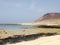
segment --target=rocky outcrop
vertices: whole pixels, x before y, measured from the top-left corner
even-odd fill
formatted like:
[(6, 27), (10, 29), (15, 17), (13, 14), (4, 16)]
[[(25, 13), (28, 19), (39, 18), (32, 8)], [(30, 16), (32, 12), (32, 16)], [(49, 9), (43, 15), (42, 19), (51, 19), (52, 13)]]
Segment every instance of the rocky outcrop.
[(14, 35), (13, 37), (9, 37), (2, 39), (0, 39), (0, 45), (4, 45), (8, 43), (13, 44), (19, 42), (25, 41), (29, 41), (37, 39), (44, 36), (44, 37), (47, 36), (57, 35), (57, 33), (38, 33), (38, 34), (26, 35), (25, 36), (19, 35)]

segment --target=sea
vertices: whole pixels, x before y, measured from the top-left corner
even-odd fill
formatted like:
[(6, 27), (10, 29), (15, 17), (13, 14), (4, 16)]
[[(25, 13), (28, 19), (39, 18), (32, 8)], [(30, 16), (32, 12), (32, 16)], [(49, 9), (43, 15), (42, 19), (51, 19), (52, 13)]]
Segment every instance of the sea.
[(15, 24), (0, 24), (0, 30), (19, 30), (28, 28), (32, 28), (32, 25), (27, 25)]

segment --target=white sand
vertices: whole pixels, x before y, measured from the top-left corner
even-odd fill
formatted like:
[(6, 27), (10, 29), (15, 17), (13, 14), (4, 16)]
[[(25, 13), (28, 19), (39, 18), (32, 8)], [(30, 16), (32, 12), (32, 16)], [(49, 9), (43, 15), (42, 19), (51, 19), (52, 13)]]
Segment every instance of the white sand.
[(20, 42), (13, 44), (6, 44), (9, 45), (60, 45), (60, 35), (54, 35), (56, 36), (52, 36), (42, 37), (35, 40), (30, 41), (26, 41)]

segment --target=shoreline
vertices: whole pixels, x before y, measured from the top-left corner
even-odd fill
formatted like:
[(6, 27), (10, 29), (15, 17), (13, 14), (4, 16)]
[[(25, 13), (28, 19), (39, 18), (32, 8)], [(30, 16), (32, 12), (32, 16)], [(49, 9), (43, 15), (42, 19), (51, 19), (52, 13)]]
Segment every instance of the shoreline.
[(19, 42), (11, 44), (7, 43), (6, 45), (60, 45), (60, 41), (59, 38), (60, 40), (60, 35), (56, 35), (52, 36), (42, 37), (40, 37), (34, 40), (28, 41)]
[(56, 35), (58, 34), (54, 33), (38, 33), (38, 34), (26, 35), (14, 35), (13, 37), (9, 37), (2, 39), (0, 39), (0, 44), (5, 44), (10, 43), (11, 44), (24, 41), (30, 41), (40, 38), (38, 37), (43, 37)]

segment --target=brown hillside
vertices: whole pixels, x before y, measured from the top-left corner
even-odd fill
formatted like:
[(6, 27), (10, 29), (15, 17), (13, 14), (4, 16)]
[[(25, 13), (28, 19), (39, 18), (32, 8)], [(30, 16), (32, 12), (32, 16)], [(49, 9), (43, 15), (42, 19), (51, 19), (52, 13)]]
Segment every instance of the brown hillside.
[(45, 20), (49, 20), (53, 19), (51, 20), (56, 19), (60, 19), (60, 13), (48, 13), (42, 16), (42, 17), (37, 19), (36, 21), (35, 19), (35, 22), (39, 22)]

